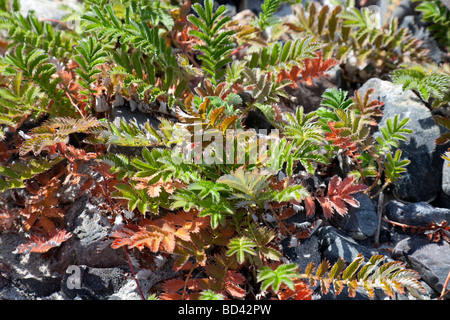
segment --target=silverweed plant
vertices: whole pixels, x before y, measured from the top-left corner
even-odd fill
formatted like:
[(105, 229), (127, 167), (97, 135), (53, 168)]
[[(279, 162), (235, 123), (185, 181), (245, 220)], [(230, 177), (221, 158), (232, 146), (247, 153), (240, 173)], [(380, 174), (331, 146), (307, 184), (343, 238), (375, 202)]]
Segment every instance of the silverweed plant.
[[(60, 187), (78, 186), (79, 193), (102, 199), (102, 212), (112, 221), (121, 221), (108, 236), (112, 247), (134, 255), (145, 269), (155, 270), (162, 258), (172, 261), (175, 275), (150, 292), (141, 294), (144, 299), (313, 299), (316, 286), (323, 295), (331, 289), (339, 295), (345, 286), (351, 298), (361, 288), (371, 299), (378, 288), (390, 297), (408, 292), (416, 296), (424, 290), (417, 273), (398, 261), (387, 261), (381, 254), (365, 258), (360, 254), (352, 261), (322, 262), (302, 270), (288, 259), (281, 244), (286, 240), (292, 243), (309, 237), (320, 227), (348, 214), (348, 208), (361, 205), (354, 195), (364, 192), (373, 197), (381, 193), (407, 169), (408, 161), (402, 159), (398, 145), (410, 132), (405, 126), (409, 120), (395, 116), (378, 129), (377, 118), (382, 115), (382, 103), (372, 98), (370, 91), (364, 96), (335, 88), (324, 91), (320, 108), (307, 114), (301, 105), (290, 112), (282, 111), (282, 99), (290, 99), (286, 86), (310, 85), (353, 51), (359, 61), (368, 60), (382, 73), (391, 72), (402, 61), (424, 57), (418, 43), (394, 22), (377, 29), (369, 28), (364, 10), (309, 6), (295, 8), (296, 23), (287, 23), (275, 15), (281, 0), (265, 0), (260, 15), (252, 17), (250, 23), (242, 26), (228, 16), (225, 6), (215, 6), (212, 0), (192, 4), (188, 1), (86, 0), (80, 12), (72, 12), (56, 26), (49, 21), (37, 19), (34, 13), (21, 14), (19, 1), (0, 0), (0, 26), (4, 36), (1, 40), (4, 55), (0, 60), (0, 121), (3, 130), (0, 145), (0, 186), (2, 191), (24, 189), (29, 196), (20, 203), (0, 210), (1, 230), (25, 231), (35, 234), (15, 252), (48, 252), (73, 236), (65, 228), (64, 215), (68, 208), (61, 203)], [(160, 125), (116, 118), (114, 110), (120, 106), (151, 115)], [(421, 89), (424, 83), (408, 81), (407, 88), (416, 88), (426, 101), (429, 93), (441, 99), (442, 91)], [(258, 130), (247, 124), (253, 113), (262, 114), (268, 129)], [(289, 221), (299, 209), (306, 215), (306, 227), (299, 227)], [(278, 28), (289, 28), (284, 40), (267, 33)], [(80, 28), (71, 29), (64, 21), (75, 19)], [(402, 82), (401, 71), (396, 71), (395, 81)], [(374, 130), (379, 129), (382, 134), (375, 139)], [(97, 174), (86, 174), (87, 167)]]

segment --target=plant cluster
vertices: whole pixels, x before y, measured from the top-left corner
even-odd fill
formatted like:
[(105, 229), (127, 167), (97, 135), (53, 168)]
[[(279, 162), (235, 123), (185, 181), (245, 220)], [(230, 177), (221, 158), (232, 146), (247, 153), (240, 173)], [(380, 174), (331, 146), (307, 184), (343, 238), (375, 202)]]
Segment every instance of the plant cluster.
[(322, 49), (326, 58), (334, 57), (342, 64), (345, 75), (350, 81), (363, 83), (371, 77), (380, 77), (397, 68), (403, 63), (418, 63), (430, 61), (427, 55), (428, 51), (421, 46), (421, 41), (411, 36), (406, 28), (399, 28), (397, 19), (388, 19), (382, 24), (378, 11), (371, 11), (369, 7), (355, 8), (354, 1), (347, 6), (339, 5), (333, 8), (327, 5), (321, 6), (314, 2), (310, 2), (305, 7), (299, 4), (292, 7), (296, 18), (286, 23), (290, 31), (297, 35), (309, 35), (324, 44)]
[[(352, 52), (359, 60), (374, 63), (380, 72), (392, 71), (400, 62), (424, 58), (419, 43), (393, 22), (379, 29), (370, 27), (366, 10), (309, 6), (296, 9), (298, 22), (286, 24), (274, 15), (281, 1), (265, 0), (261, 14), (244, 26), (227, 16), (225, 6), (214, 7), (212, 0), (200, 4), (131, 0), (86, 0), (82, 12), (73, 12), (66, 19), (79, 17), (83, 32), (64, 27), (56, 29), (50, 22), (17, 12), (18, 0), (12, 7), (4, 0), (0, 4), (0, 27), (6, 34), (7, 49), (0, 63), (0, 118), (4, 129), (0, 146), (0, 188), (14, 193), (23, 188), (30, 197), (15, 197), (14, 202), (0, 211), (0, 226), (6, 230), (22, 230), (32, 233), (29, 242), (18, 247), (15, 253), (44, 252), (60, 245), (72, 235), (65, 230), (63, 217), (67, 209), (59, 190), (79, 185), (79, 195), (86, 192), (105, 201), (102, 208), (114, 220), (124, 223), (110, 234), (112, 248), (135, 252), (145, 268), (156, 268), (159, 258), (173, 259), (176, 276), (164, 282), (150, 297), (162, 299), (256, 299), (262, 296), (273, 299), (311, 299), (316, 285), (326, 294), (331, 286), (337, 295), (347, 286), (350, 297), (361, 287), (372, 298), (377, 287), (392, 297), (407, 290), (415, 293), (423, 289), (416, 272), (397, 262), (384, 262), (384, 257), (376, 255), (365, 261), (362, 255), (347, 263), (341, 259), (332, 265), (327, 261), (299, 270), (297, 264), (285, 263), (281, 243), (286, 239), (293, 245), (315, 232), (319, 226), (347, 214), (349, 206), (358, 207), (357, 193), (364, 192), (374, 197), (401, 176), (410, 161), (402, 159), (398, 145), (411, 131), (405, 127), (409, 119), (396, 116), (379, 129), (376, 121), (382, 114), (382, 103), (371, 97), (372, 91), (352, 94), (339, 88), (325, 91), (320, 109), (306, 114), (300, 105), (293, 113), (281, 113), (280, 97), (289, 97), (285, 87), (305, 83), (309, 85)], [(112, 108), (123, 105), (159, 116), (159, 127), (111, 119)], [(246, 125), (250, 113), (260, 111), (271, 124), (272, 132), (257, 132)], [(410, 74), (418, 80), (408, 82), (407, 88), (415, 88), (426, 99), (430, 94), (441, 100), (444, 91), (440, 88), (424, 90), (420, 70)], [(142, 148), (138, 157), (107, 151), (111, 145)], [(283, 42), (268, 36), (267, 30), (288, 26), (290, 39)], [(289, 222), (300, 205), (304, 206), (308, 222), (302, 227)], [(88, 167), (99, 175), (85, 174)], [(382, 134), (374, 136), (377, 127)]]

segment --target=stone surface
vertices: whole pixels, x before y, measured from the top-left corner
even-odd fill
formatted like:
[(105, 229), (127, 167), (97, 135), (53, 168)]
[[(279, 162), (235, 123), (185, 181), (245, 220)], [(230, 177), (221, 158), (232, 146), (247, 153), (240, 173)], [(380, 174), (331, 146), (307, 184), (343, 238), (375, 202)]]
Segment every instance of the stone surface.
[(449, 160), (445, 160), (443, 165), (442, 172), (442, 191), (448, 195), (450, 196), (450, 162)]
[[(16, 234), (3, 232), (0, 238), (0, 270), (1, 276), (0, 299), (11, 299), (15, 300), (30, 299), (47, 296), (59, 290), (60, 275), (51, 269), (51, 261), (48, 259), (44, 259), (42, 255), (38, 253), (16, 254), (13, 253), (18, 245), (26, 242), (27, 240), (24, 234)], [(50, 250), (58, 250), (58, 248)]]
[[(410, 202), (429, 201), (435, 199), (441, 190), (443, 160), (441, 156), (447, 146), (436, 146), (435, 141), (441, 134), (439, 126), (435, 122), (430, 111), (419, 99), (412, 91), (403, 92), (401, 85), (395, 85), (390, 82), (374, 78), (367, 81), (360, 89), (362, 95), (371, 88), (375, 90), (371, 99), (377, 99), (384, 102), (382, 119), (380, 121), (379, 126), (385, 126), (387, 119), (399, 115), (401, 120), (407, 117), (410, 119), (406, 127), (414, 131), (412, 134), (407, 135), (405, 142), (399, 142), (399, 148), (403, 151), (402, 159), (408, 159), (412, 162), (407, 166), (407, 172), (403, 174), (401, 178), (394, 183), (396, 193), (399, 198)], [(380, 134), (378, 131), (375, 136)]]
[(349, 236), (335, 228), (331, 226), (325, 226), (320, 228), (317, 235), (319, 239), (319, 247), (323, 258), (328, 260), (330, 263), (334, 263), (338, 260), (339, 256), (347, 262), (353, 261), (359, 253), (362, 253), (364, 257), (368, 260), (373, 254), (377, 254), (376, 251), (371, 248), (358, 243), (358, 242)]
[[(425, 237), (414, 236), (399, 242), (395, 247), (392, 255), (394, 259), (402, 260), (406, 262), (408, 267), (416, 270), (427, 284), (436, 291), (435, 293), (438, 297), (442, 290), (450, 269), (450, 244), (444, 241), (436, 243), (431, 242)], [(447, 294), (446, 298), (450, 300), (450, 294)]]
[(283, 251), (286, 255), (291, 261), (299, 266), (299, 271), (304, 271), (309, 263), (312, 262), (317, 266), (321, 262), (321, 258), (319, 250), (319, 238), (315, 235), (313, 235), (309, 238), (301, 241), (298, 245), (294, 247), (290, 247), (287, 245), (283, 247)]
[(377, 226), (377, 214), (376, 209), (373, 204), (369, 196), (365, 194), (362, 193), (354, 195), (355, 199), (359, 201), (360, 205), (359, 208), (356, 208), (349, 206), (348, 213), (344, 218), (341, 224), (342, 228), (352, 237), (356, 240), (363, 240), (371, 237), (375, 234)]
[(38, 0), (40, 1), (32, 0), (20, 0), (21, 8), (20, 12), (26, 15), (28, 11), (33, 10), (38, 18), (43, 18), (59, 20), (65, 15), (67, 14), (67, 11), (61, 8), (62, 5), (66, 5), (75, 9), (82, 3), (77, 0)]
[(110, 243), (105, 241), (112, 231), (112, 225), (106, 217), (95, 205), (91, 204), (87, 196), (83, 196), (76, 201), (65, 217), (68, 231), (72, 232), (73, 236), (61, 245), (61, 249), (57, 257), (59, 271), (64, 271), (70, 265), (85, 265), (91, 267), (105, 268), (121, 266), (128, 264), (122, 250), (115, 250), (110, 247)]
[(102, 300), (106, 299), (115, 292), (117, 292), (126, 280), (127, 272), (120, 268), (93, 268), (81, 265), (79, 265), (79, 274), (80, 278), (78, 286), (73, 285), (69, 278), (73, 276), (72, 274), (66, 273), (61, 282), (62, 292), (70, 299), (93, 300)]
[[(175, 276), (176, 274), (173, 270), (173, 263), (164, 263), (161, 267), (154, 271), (143, 269), (136, 271), (136, 277), (139, 283), (139, 285), (145, 297), (149, 296), (148, 291), (157, 283), (164, 280), (169, 279)], [(124, 285), (112, 295), (107, 299), (112, 300), (141, 300), (142, 298), (138, 290), (136, 282), (132, 277), (129, 277)]]
[(385, 208), (385, 213), (388, 218), (395, 221), (405, 224), (416, 226), (422, 226), (424, 227), (432, 223), (440, 223), (443, 221), (450, 221), (450, 209), (442, 208), (437, 208), (425, 202), (419, 202), (417, 203), (405, 204), (395, 200), (388, 203)]

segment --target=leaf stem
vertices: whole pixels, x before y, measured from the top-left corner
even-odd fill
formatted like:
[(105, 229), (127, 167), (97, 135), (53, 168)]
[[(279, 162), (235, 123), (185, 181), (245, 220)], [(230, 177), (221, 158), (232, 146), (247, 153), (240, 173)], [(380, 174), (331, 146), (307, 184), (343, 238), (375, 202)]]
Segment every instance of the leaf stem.
[(450, 289), (446, 291), (446, 289), (450, 281), (450, 270), (447, 276), (446, 280), (443, 286), (443, 288), (441, 292), (441, 294), (437, 300), (442, 300), (446, 294), (450, 292)]
[(136, 284), (140, 295), (142, 299), (142, 300), (146, 300), (135, 274), (134, 269), (130, 260), (126, 246), (123, 246), (124, 250), (128, 263), (130, 267), (131, 272)]

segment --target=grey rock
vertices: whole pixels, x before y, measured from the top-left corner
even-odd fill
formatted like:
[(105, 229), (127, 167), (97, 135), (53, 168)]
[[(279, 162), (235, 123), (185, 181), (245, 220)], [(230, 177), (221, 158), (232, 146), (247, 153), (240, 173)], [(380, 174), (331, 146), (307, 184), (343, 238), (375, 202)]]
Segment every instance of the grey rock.
[[(173, 263), (165, 263), (160, 267), (153, 271), (145, 269), (138, 270), (135, 266), (136, 276), (137, 280), (144, 296), (146, 299), (148, 297), (150, 289), (157, 283), (174, 277), (176, 273), (173, 269)], [(112, 295), (107, 299), (112, 300), (141, 300), (142, 298), (138, 290), (136, 282), (133, 278), (129, 277), (125, 283)]]
[(258, 13), (261, 12), (261, 6), (264, 2), (264, 0), (241, 0), (238, 6), (238, 10), (241, 11), (248, 9), (254, 12), (254, 13)]
[(450, 162), (449, 160), (445, 160), (443, 165), (442, 172), (442, 191), (448, 195), (450, 196)]
[(425, 202), (421, 202), (408, 204), (405, 204), (395, 200), (393, 200), (386, 204), (385, 209), (385, 213), (388, 218), (394, 221), (410, 225), (417, 226), (422, 226), (424, 227), (432, 223), (440, 223), (444, 221), (450, 221), (450, 209), (442, 208), (437, 208)]
[(62, 20), (60, 19), (69, 12), (61, 8), (62, 5), (66, 5), (75, 9), (80, 5), (80, 2), (76, 0), (20, 0), (21, 8), (20, 12), (26, 15), (28, 11), (34, 11), (38, 18), (44, 18), (49, 19)]
[(38, 297), (46, 297), (60, 290), (60, 284), (61, 278), (59, 275), (54, 277), (46, 277), (40, 278), (30, 277), (20, 278), (15, 280), (14, 284), (17, 288), (30, 295)]
[(74, 276), (70, 273), (66, 273), (61, 282), (62, 292), (70, 299), (93, 300), (104, 300), (114, 293), (118, 291), (125, 281), (127, 277), (127, 272), (120, 268), (93, 268), (82, 265), (78, 266), (80, 270), (79, 275), (79, 285), (72, 285), (70, 277)]
[(450, 208), (450, 165), (449, 167), (450, 161), (446, 160), (445, 160), (443, 165), (442, 172), (442, 191), (438, 196), (435, 201), (434, 200), (432, 204), (437, 207), (448, 208)]
[(101, 213), (97, 206), (90, 203), (88, 196), (82, 196), (75, 202), (65, 216), (66, 220), (67, 229), (72, 232), (73, 236), (61, 245), (61, 248), (56, 258), (57, 262), (55, 264), (60, 272), (64, 272), (69, 265), (85, 265), (91, 267), (105, 268), (122, 266), (127, 264), (126, 259), (122, 250), (116, 250), (111, 248), (107, 238), (112, 231), (112, 225), (103, 213)]
[[(409, 202), (430, 201), (436, 198), (441, 190), (442, 172), (443, 159), (440, 157), (447, 146), (436, 146), (435, 141), (441, 134), (439, 126), (435, 122), (430, 111), (419, 99), (412, 91), (403, 92), (401, 85), (395, 85), (388, 81), (384, 81), (375, 78), (367, 81), (360, 89), (362, 95), (371, 88), (375, 90), (372, 98), (384, 102), (382, 119), (380, 121), (379, 126), (385, 126), (387, 119), (399, 114), (401, 120), (407, 117), (410, 120), (406, 126), (414, 132), (406, 136), (407, 141), (399, 143), (399, 148), (403, 151), (402, 159), (408, 159), (412, 162), (407, 166), (407, 172), (403, 174), (401, 178), (394, 183), (396, 193), (399, 198)], [(375, 136), (381, 135), (378, 131)]]
[(442, 3), (446, 6), (449, 11), (450, 9), (450, 0), (441, 0)]
[[(444, 241), (438, 242), (437, 243), (428, 241), (426, 237), (413, 236), (398, 243), (394, 249), (392, 255), (393, 258), (405, 261), (407, 266), (417, 271), (420, 275), (422, 280), (426, 282), (429, 286), (435, 290), (435, 293), (438, 297), (442, 290), (450, 268), (450, 244)], [(450, 300), (450, 294), (447, 294), (446, 298)]]
[(377, 252), (369, 247), (360, 244), (346, 234), (331, 226), (325, 226), (320, 228), (317, 235), (319, 239), (319, 245), (323, 260), (326, 259), (331, 263), (335, 263), (340, 257), (347, 262), (353, 261), (361, 252), (367, 261), (373, 254), (377, 254)]
[(341, 223), (342, 228), (352, 237), (356, 240), (363, 240), (371, 237), (375, 234), (377, 226), (377, 214), (376, 209), (373, 204), (369, 196), (363, 193), (354, 195), (355, 199), (359, 201), (360, 205), (359, 208), (349, 207), (348, 215), (346, 215)]
[(411, 0), (401, 0), (399, 5), (395, 7), (395, 8), (392, 13), (392, 18), (397, 18), (400, 24), (402, 22), (404, 17), (408, 15), (412, 15), (415, 13), (414, 10)]
[(81, 189), (86, 181), (90, 178), (94, 180), (97, 180), (102, 178), (100, 173), (96, 172), (92, 170), (92, 165), (95, 164), (95, 160), (91, 160), (83, 163), (78, 167), (77, 173), (82, 174), (79, 182), (75, 184), (69, 183), (63, 185), (57, 195), (61, 203), (68, 204), (73, 204), (82, 194)]
[[(52, 270), (50, 259), (44, 259), (40, 253), (13, 254), (18, 245), (26, 242), (27, 240), (24, 234), (16, 234), (4, 232), (0, 234), (0, 282), (1, 286), (0, 291), (0, 299), (15, 300), (30, 299), (34, 299), (39, 296), (47, 296), (59, 290), (60, 275)], [(50, 250), (59, 250), (56, 248)]]
[(311, 237), (302, 241), (301, 243), (294, 247), (290, 247), (286, 244), (283, 248), (283, 252), (291, 261), (299, 266), (300, 271), (305, 270), (308, 264), (312, 262), (317, 266), (321, 261), (321, 257), (319, 249), (319, 240), (316, 235), (312, 235)]

